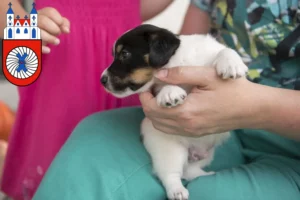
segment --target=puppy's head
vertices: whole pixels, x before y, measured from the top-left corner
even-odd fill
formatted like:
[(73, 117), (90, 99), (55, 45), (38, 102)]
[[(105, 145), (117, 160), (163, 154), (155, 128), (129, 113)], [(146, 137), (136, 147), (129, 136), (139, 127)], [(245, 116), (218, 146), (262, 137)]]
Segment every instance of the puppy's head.
[(148, 90), (153, 85), (153, 75), (155, 71), (167, 64), (170, 59), (180, 45), (180, 41), (175, 34), (167, 30), (151, 25), (143, 24), (123, 34), (115, 43), (113, 50), (113, 55), (114, 59), (112, 64), (101, 74), (101, 83), (106, 89), (109, 92), (115, 96), (120, 98), (144, 91)]

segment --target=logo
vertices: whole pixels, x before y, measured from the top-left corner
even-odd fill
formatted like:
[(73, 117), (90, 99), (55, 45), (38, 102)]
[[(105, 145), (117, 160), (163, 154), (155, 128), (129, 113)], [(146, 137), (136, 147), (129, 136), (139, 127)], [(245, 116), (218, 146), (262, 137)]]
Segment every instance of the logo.
[(31, 84), (36, 81), (39, 77), (41, 73), (42, 63), (41, 64), (42, 50), (42, 41), (40, 35), (40, 30), (38, 27), (38, 15), (34, 2), (29, 18), (27, 15), (22, 18), (17, 14), (16, 18), (12, 8), (12, 3), (9, 3), (9, 7), (6, 14), (6, 18), (7, 24), (4, 30), (4, 38), (2, 42), (3, 51), (2, 56), (2, 67), (3, 73), (7, 80), (11, 83), (17, 86), (27, 86)]

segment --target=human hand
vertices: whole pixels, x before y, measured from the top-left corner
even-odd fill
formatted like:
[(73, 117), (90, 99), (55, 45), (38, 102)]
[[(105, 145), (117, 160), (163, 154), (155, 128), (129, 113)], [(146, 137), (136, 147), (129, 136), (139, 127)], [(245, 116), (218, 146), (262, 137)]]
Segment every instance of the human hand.
[[(236, 129), (259, 126), (261, 115), (257, 115), (258, 112), (263, 112), (263, 107), (260, 98), (265, 94), (260, 94), (260, 90), (257, 84), (252, 83), (244, 78), (224, 80), (218, 77), (214, 68), (206, 67), (178, 67), (169, 69), (163, 70), (156, 76), (162, 81), (175, 85), (184, 84), (196, 86), (187, 97), (182, 105), (171, 108), (165, 108), (158, 106), (156, 100), (150, 92), (141, 93), (140, 98), (145, 115), (151, 120), (155, 128), (166, 133), (197, 137), (208, 134), (220, 133)], [(166, 75), (161, 78), (162, 74)]]
[(45, 7), (47, 8), (40, 9), (38, 12), (39, 17), (38, 18), (38, 25), (41, 30), (41, 36), (43, 45), (42, 48), (42, 52), (45, 53), (50, 53), (50, 48), (46, 45), (51, 44), (58, 45), (61, 41), (56, 37), (62, 33), (69, 33), (70, 31), (70, 23), (68, 19), (64, 17), (62, 17), (60, 13), (54, 8), (50, 7)]

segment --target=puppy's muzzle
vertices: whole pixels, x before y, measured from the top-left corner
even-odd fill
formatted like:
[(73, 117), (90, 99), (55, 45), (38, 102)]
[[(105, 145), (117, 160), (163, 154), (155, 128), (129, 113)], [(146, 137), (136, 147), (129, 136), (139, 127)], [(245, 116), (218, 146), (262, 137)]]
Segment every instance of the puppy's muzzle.
[(109, 76), (106, 68), (101, 75), (100, 81), (102, 85), (106, 88), (108, 87), (109, 83)]
[(100, 80), (101, 84), (105, 87), (107, 86), (108, 80), (108, 76), (105, 74), (103, 74)]

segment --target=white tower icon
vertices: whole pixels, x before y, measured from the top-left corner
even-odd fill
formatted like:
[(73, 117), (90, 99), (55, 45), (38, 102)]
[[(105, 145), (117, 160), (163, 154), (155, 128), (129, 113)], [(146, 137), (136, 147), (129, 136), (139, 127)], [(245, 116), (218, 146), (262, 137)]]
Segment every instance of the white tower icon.
[[(7, 31), (5, 29), (4, 34), (4, 36), (9, 35), (13, 37), (14, 37), (14, 32), (15, 34), (14, 27), (14, 13), (11, 7), (12, 5), (13, 4), (9, 3), (9, 8), (7, 12), (7, 27), (9, 27)], [(5, 37), (4, 39), (6, 39)]]
[(31, 34), (31, 38), (34, 39), (41, 39), (39, 38), (41, 37), (37, 38), (37, 35), (40, 35), (39, 31), (40, 33), (40, 31), (37, 26), (38, 24), (38, 15), (37, 11), (35, 7), (35, 3), (33, 3), (33, 7), (30, 13), (30, 18)]
[(35, 3), (32, 3), (33, 7), (30, 13), (30, 17), (29, 20), (27, 14), (22, 20), (18, 15), (15, 19), (11, 3), (9, 3), (9, 8), (6, 14), (7, 16), (7, 26), (4, 30), (4, 39), (12, 40), (15, 39), (41, 39), (40, 34), (40, 30), (37, 25), (38, 25), (38, 15), (37, 11), (35, 7)]

